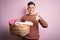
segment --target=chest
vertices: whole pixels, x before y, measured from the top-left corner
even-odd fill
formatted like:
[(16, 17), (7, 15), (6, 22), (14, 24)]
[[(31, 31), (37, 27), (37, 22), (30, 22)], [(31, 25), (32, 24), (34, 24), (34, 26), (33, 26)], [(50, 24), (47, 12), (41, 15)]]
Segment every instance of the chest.
[(22, 19), (25, 21), (30, 21), (34, 23), (38, 23), (37, 19), (36, 21), (36, 16), (26, 16)]

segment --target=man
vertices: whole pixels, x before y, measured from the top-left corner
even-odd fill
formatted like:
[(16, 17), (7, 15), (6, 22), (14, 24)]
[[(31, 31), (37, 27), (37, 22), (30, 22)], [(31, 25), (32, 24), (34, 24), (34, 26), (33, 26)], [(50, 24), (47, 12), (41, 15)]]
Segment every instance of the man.
[(35, 4), (33, 2), (29, 2), (28, 5), (28, 14), (26, 14), (26, 15), (22, 17), (22, 21), (29, 21), (33, 22), (33, 26), (30, 27), (30, 33), (23, 37), (23, 40), (39, 40), (39, 30), (38, 23), (40, 23), (42, 27), (47, 28), (48, 26), (48, 24), (36, 13), (35, 12)]

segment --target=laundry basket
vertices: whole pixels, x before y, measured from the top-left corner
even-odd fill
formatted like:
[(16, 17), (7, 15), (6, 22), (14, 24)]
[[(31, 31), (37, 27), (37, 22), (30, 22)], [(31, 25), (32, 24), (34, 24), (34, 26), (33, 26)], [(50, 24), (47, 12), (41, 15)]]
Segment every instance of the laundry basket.
[(30, 25), (26, 24), (21, 24), (18, 22), (13, 25), (8, 25), (10, 26), (10, 30), (11, 34), (22, 36), (24, 37), (25, 35), (29, 34), (30, 30)]

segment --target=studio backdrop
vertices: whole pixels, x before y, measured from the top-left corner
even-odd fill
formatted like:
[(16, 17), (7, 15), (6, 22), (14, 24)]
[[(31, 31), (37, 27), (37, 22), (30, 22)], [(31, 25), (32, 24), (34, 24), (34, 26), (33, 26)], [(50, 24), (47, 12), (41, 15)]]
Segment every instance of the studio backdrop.
[(38, 12), (38, 13), (48, 24), (48, 28), (43, 28), (40, 24), (39, 26), (39, 30), (40, 34), (39, 32), (40, 36), (40, 40), (60, 40), (60, 0), (0, 0), (0, 40), (18, 40), (19, 38), (10, 34), (9, 23), (8, 23), (10, 19), (15, 19), (16, 18), (21, 19), (23, 15), (25, 15), (27, 11), (27, 3), (30, 1), (34, 2), (36, 5), (36, 12)]

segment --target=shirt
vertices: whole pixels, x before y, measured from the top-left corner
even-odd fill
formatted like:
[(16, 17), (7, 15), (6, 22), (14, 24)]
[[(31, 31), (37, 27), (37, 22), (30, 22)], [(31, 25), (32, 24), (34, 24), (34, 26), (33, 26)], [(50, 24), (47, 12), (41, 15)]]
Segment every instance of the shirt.
[(38, 23), (40, 23), (43, 27), (47, 27), (47, 23), (44, 21), (41, 22), (36, 20), (36, 14), (32, 15), (26, 14), (28, 15), (23, 16), (21, 21), (30, 21), (34, 23), (32, 24), (34, 25), (30, 26), (30, 33), (25, 36), (25, 38), (32, 39), (34, 39), (39, 38), (40, 34), (39, 36), (39, 30)]

